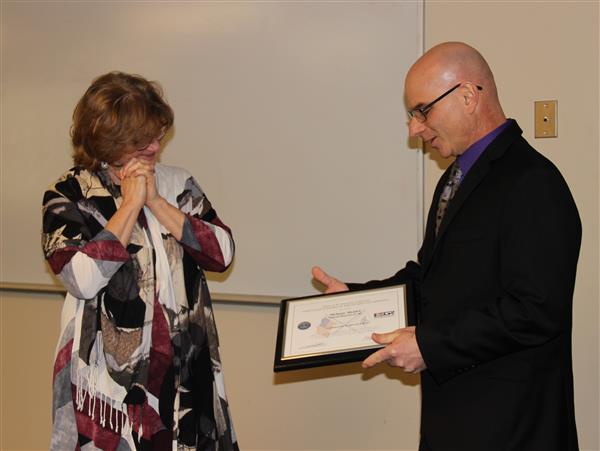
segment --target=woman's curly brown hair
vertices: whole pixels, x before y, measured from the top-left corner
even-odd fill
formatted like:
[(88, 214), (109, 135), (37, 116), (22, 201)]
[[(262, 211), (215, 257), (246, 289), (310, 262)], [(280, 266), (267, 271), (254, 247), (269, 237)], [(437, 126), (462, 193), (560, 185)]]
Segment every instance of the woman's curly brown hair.
[(142, 77), (121, 72), (110, 72), (95, 79), (75, 107), (71, 135), (74, 148), (73, 157), (75, 165), (94, 171), (98, 170), (101, 162), (113, 163), (119, 160), (126, 152), (144, 147), (172, 126), (174, 118), (173, 110), (165, 101), (161, 87), (158, 83), (149, 81)]

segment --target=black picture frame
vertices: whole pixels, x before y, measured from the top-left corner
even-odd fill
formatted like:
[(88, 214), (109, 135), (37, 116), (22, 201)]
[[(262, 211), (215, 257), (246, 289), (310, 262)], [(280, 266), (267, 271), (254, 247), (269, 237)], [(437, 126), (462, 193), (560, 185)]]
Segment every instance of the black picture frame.
[[(285, 299), (281, 301), (278, 324), (274, 363), (274, 372), (278, 372), (303, 369), (338, 364), (357, 362), (363, 360), (378, 349), (382, 348), (382, 345), (375, 344), (371, 347), (353, 350), (318, 353), (305, 357), (284, 358), (283, 355), (287, 318), (290, 304), (294, 302), (313, 298), (318, 299), (329, 297), (337, 299), (341, 296), (359, 293), (357, 291), (323, 294)], [(405, 303), (404, 308), (406, 325), (413, 323), (413, 318), (415, 317), (414, 294), (413, 284), (407, 281), (406, 283), (378, 288), (363, 290), (360, 292), (372, 292), (403, 287)]]

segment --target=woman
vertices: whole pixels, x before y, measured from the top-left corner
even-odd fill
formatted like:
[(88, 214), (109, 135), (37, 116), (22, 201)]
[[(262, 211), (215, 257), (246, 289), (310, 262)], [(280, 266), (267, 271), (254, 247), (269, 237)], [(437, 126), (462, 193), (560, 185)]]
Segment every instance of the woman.
[(68, 291), (63, 309), (61, 333), (54, 368), (52, 450), (84, 449), (122, 450), (151, 449), (238, 450), (225, 395), (218, 348), (218, 340), (204, 270), (224, 272), (233, 259), (234, 245), (229, 228), (222, 223), (194, 178), (183, 169), (157, 164), (160, 140), (173, 124), (173, 112), (162, 97), (161, 87), (138, 76), (115, 72), (98, 77), (75, 107), (71, 132), (75, 167), (65, 173), (43, 196), (43, 247), (47, 261)]

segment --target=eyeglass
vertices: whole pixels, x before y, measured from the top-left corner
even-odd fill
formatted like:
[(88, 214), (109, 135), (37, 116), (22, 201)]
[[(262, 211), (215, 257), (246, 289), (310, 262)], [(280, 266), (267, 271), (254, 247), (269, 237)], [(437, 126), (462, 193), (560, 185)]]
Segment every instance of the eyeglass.
[[(458, 83), (428, 104), (422, 107), (416, 108), (407, 112), (410, 119), (415, 118), (417, 121), (422, 123), (426, 121), (427, 115), (434, 105), (441, 100), (447, 96), (463, 84), (464, 83)], [(476, 89), (480, 90), (484, 89), (480, 86), (476, 84)]]
[(137, 148), (136, 151), (143, 151), (147, 149), (148, 147), (156, 141), (162, 141), (162, 140), (166, 134), (166, 130), (162, 129), (160, 134), (149, 142), (140, 147)]

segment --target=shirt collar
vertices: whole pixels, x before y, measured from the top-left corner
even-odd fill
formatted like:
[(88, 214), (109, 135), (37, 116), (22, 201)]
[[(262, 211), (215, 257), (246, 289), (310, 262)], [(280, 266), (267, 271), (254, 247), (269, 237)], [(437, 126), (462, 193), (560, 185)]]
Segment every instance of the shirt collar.
[(462, 179), (493, 140), (501, 134), (514, 120), (512, 119), (507, 119), (504, 123), (480, 139), (474, 143), (464, 152), (458, 156), (457, 160), (462, 173), (461, 179)]

